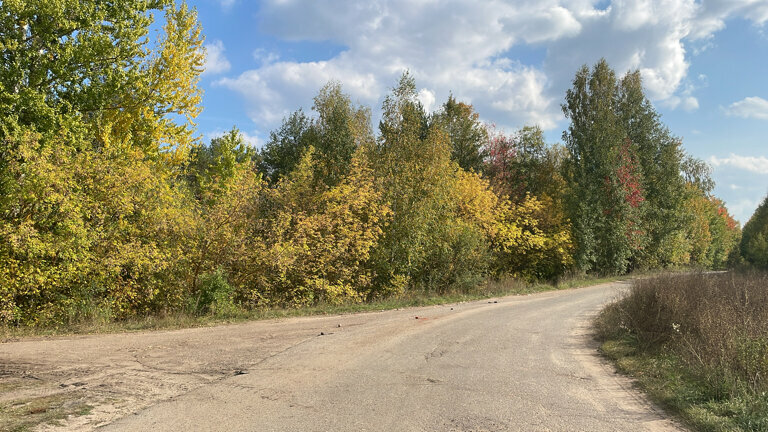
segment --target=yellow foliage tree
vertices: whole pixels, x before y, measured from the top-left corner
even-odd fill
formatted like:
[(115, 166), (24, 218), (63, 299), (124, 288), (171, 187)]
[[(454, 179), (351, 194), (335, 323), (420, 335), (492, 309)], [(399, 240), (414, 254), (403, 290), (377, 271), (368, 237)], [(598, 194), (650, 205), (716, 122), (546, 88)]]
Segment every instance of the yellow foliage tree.
[(390, 211), (382, 202), (367, 161), (360, 148), (353, 157), (350, 172), (338, 185), (328, 188), (315, 177), (313, 165), (313, 150), (311, 146), (295, 170), (279, 182), (275, 188), (265, 190), (260, 206), (260, 217), (253, 220), (255, 240), (248, 264), (250, 268), (242, 283), (246, 290), (242, 292), (243, 300), (253, 305), (279, 304), (295, 306), (323, 302), (337, 303), (362, 300), (371, 288), (370, 251), (380, 236)]
[(0, 316), (5, 321), (28, 322), (62, 322), (96, 313), (119, 317), (174, 307), (182, 298), (186, 273), (186, 249), (195, 221), (187, 195), (173, 185), (172, 173), (161, 164), (145, 160), (142, 152), (79, 152), (69, 145), (41, 145), (36, 134), (27, 134), (14, 143), (3, 178), (7, 190), (0, 200), (0, 258), (4, 264), (0, 273)]
[(542, 225), (543, 213), (547, 212), (547, 203), (529, 195), (518, 204), (503, 201), (497, 213), (498, 231), (494, 239), (494, 250), (496, 258), (497, 271), (531, 279), (543, 279), (558, 275), (573, 264), (573, 244), (569, 224), (559, 224), (548, 227)]
[(499, 198), (493, 191), (489, 181), (476, 174), (458, 170), (453, 190), (456, 195), (455, 200), (458, 205), (458, 218), (481, 229), (492, 248), (494, 255), (495, 269), (498, 274), (510, 274), (531, 279), (549, 278), (560, 274), (572, 264), (573, 245), (570, 232), (570, 225), (562, 222), (562, 217), (550, 214), (559, 208), (548, 196), (538, 199), (529, 195), (518, 204), (512, 203), (506, 198)]
[[(94, 122), (98, 139), (105, 147), (138, 148), (152, 156), (161, 156), (175, 166), (184, 161), (191, 146), (198, 142), (194, 134), (194, 120), (201, 111), (202, 90), (198, 85), (199, 77), (203, 70), (205, 55), (202, 45), (203, 41), (196, 11), (183, 4), (165, 10), (166, 21), (156, 47), (139, 67), (142, 79), (136, 80), (96, 115)], [(183, 118), (185, 122), (177, 123), (178, 118)]]

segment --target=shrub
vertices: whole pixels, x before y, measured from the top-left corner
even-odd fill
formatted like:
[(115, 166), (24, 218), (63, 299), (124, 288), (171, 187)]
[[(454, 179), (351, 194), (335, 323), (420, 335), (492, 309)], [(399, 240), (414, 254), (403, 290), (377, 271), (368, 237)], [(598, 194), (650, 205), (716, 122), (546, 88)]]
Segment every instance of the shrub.
[(226, 273), (220, 268), (213, 272), (204, 274), (200, 279), (199, 288), (195, 296), (190, 298), (190, 308), (193, 313), (200, 314), (210, 313), (221, 314), (225, 314), (230, 313), (236, 309), (233, 299), (234, 290), (227, 280)]
[(359, 151), (353, 159), (350, 172), (339, 184), (330, 188), (317, 181), (313, 168), (313, 150), (311, 146), (295, 170), (279, 181), (275, 187), (264, 189), (259, 204), (258, 215), (251, 220), (249, 247), (247, 254), (238, 265), (238, 294), (242, 301), (253, 306), (273, 305), (296, 306), (315, 304), (319, 302), (340, 303), (347, 301), (361, 301), (370, 292), (373, 275), (370, 263), (371, 250), (378, 241), (390, 212), (382, 202), (364, 156)]
[(603, 338), (609, 338), (620, 333), (636, 339), (639, 349), (648, 352), (666, 351), (675, 353), (708, 384), (713, 394), (736, 393), (743, 390), (754, 392), (768, 391), (768, 273), (747, 272), (743, 273), (703, 273), (680, 275), (668, 275), (635, 281), (627, 296), (605, 309), (598, 322), (598, 328)]
[(37, 135), (29, 133), (15, 140), (0, 179), (7, 186), (0, 202), (0, 321), (29, 324), (60, 323), (70, 322), (85, 311), (103, 308), (118, 318), (172, 308), (182, 304), (187, 276), (186, 249), (194, 217), (185, 192), (175, 186), (171, 171), (161, 163), (148, 160), (138, 151), (103, 149), (99, 151), (77, 148), (65, 142), (42, 144)]

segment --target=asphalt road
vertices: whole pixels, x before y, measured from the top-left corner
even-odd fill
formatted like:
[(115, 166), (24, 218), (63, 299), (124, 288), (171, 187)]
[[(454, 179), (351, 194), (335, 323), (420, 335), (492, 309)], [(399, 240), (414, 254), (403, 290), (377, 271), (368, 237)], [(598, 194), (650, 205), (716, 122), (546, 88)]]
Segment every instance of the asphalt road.
[(90, 415), (65, 421), (63, 429), (117, 431), (650, 431), (682, 430), (649, 402), (597, 354), (597, 346), (589, 334), (590, 319), (624, 287), (617, 283), (578, 289), (460, 304), (372, 313), (266, 321), (201, 329), (18, 342), (0, 345), (0, 362), (7, 362), (55, 388), (66, 389), (98, 405)]

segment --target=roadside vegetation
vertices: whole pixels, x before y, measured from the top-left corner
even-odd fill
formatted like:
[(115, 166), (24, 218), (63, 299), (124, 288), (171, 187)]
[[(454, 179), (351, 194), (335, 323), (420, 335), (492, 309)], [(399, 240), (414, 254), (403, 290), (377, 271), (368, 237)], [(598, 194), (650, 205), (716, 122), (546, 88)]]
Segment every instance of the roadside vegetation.
[(684, 421), (697, 430), (708, 431), (768, 431), (768, 266), (766, 240), (768, 236), (768, 196), (745, 225), (740, 244), (740, 254), (733, 253), (730, 262), (733, 268), (728, 272), (673, 274), (635, 280), (628, 293), (602, 311), (595, 324), (603, 353), (614, 361), (618, 369), (634, 377), (642, 388), (655, 400), (679, 415)]
[(598, 334), (602, 342), (602, 351), (616, 362), (618, 369), (636, 378), (639, 384), (656, 401), (678, 413), (682, 419), (696, 430), (709, 431), (768, 431), (768, 271), (743, 270), (725, 273), (701, 273), (668, 275), (635, 280), (627, 296), (605, 308), (597, 321)]
[(137, 316), (120, 320), (115, 320), (108, 317), (88, 316), (79, 321), (73, 321), (63, 325), (51, 325), (42, 327), (28, 326), (8, 326), (0, 327), (0, 343), (17, 340), (21, 338), (39, 336), (52, 336), (74, 334), (92, 334), (200, 327), (249, 321), (319, 315), (335, 315), (390, 310), (404, 308), (452, 304), (517, 295), (527, 295), (549, 291), (565, 290), (645, 276), (644, 272), (630, 275), (601, 277), (588, 276), (563, 279), (557, 282), (528, 282), (512, 278), (499, 281), (490, 279), (467, 290), (447, 291), (440, 294), (417, 291), (409, 291), (396, 296), (385, 297), (365, 302), (321, 303), (303, 307), (277, 307), (247, 308), (232, 304), (225, 308), (215, 307), (205, 314), (194, 314), (183, 311), (143, 316)]
[[(682, 267), (723, 268), (737, 260), (741, 229), (714, 195), (708, 165), (685, 154), (681, 140), (668, 131), (644, 93), (639, 70), (618, 77), (605, 60), (577, 71), (562, 108), (570, 123), (562, 145), (545, 143), (541, 129), (531, 125), (509, 133), (484, 124), (473, 107), (450, 96), (435, 113), (427, 113), (419, 101), (415, 78), (406, 71), (384, 99), (377, 128), (372, 124), (370, 107), (355, 105), (337, 81), (322, 86), (308, 112), (301, 109), (287, 116), (262, 148), (250, 148), (237, 129), (204, 143), (193, 121), (202, 109), (199, 77), (204, 65), (203, 34), (194, 10), (170, 0), (105, 2), (2, 2), (0, 46), (4, 60), (0, 67), (0, 324), (10, 331), (152, 321), (164, 317), (243, 317), (309, 308), (365, 308), (389, 302), (427, 302), (453, 295), (472, 298), (497, 281), (516, 280), (527, 287), (575, 278), (624, 275), (630, 272)], [(156, 15), (165, 21), (161, 31), (150, 33)]]
[(758, 207), (753, 215), (744, 227), (742, 239), (740, 245), (741, 256), (746, 265), (768, 270), (768, 195)]
[[(80, 416), (89, 414), (92, 408), (91, 406), (82, 402), (73, 402), (68, 395), (57, 394), (53, 395), (0, 401), (0, 430), (11, 432), (29, 432), (42, 425), (62, 425), (64, 421), (73, 416)], [(0, 387), (0, 395), (6, 390)]]

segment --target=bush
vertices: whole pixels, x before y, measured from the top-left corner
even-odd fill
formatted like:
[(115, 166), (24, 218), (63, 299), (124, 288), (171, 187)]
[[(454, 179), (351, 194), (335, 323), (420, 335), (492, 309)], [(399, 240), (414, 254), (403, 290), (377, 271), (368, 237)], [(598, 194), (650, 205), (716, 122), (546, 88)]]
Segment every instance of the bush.
[(708, 384), (712, 393), (734, 395), (741, 391), (756, 392), (768, 391), (768, 273), (748, 272), (732, 273), (703, 273), (680, 275), (668, 275), (635, 281), (628, 295), (606, 309), (598, 321), (598, 331), (605, 340), (623, 334), (635, 339), (640, 350), (651, 353), (664, 351), (675, 353)]
[(0, 201), (0, 321), (22, 324), (63, 324), (75, 321), (97, 309), (103, 309), (116, 318), (167, 310), (182, 304), (187, 276), (186, 247), (194, 220), (187, 195), (172, 182), (173, 173), (164, 164), (148, 160), (139, 152), (127, 150), (80, 150), (70, 143), (61, 142), (42, 144), (36, 134), (28, 133), (14, 141), (0, 176), (0, 183), (7, 185)]
[(295, 170), (280, 180), (276, 186), (264, 190), (260, 198), (258, 216), (250, 221), (250, 247), (237, 275), (239, 300), (250, 306), (305, 306), (323, 302), (333, 304), (362, 301), (370, 291), (373, 275), (370, 269), (370, 255), (381, 234), (390, 210), (382, 203), (364, 156), (358, 152), (353, 159), (350, 173), (338, 184), (330, 188), (318, 182), (313, 170), (313, 149), (310, 147)]
[(226, 273), (221, 268), (215, 271), (201, 276), (197, 295), (190, 299), (191, 303), (190, 308), (193, 313), (198, 314), (214, 313), (219, 315), (233, 312), (236, 308), (233, 299), (234, 290), (227, 281)]

